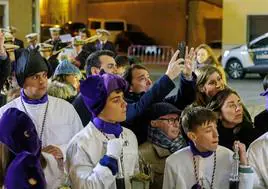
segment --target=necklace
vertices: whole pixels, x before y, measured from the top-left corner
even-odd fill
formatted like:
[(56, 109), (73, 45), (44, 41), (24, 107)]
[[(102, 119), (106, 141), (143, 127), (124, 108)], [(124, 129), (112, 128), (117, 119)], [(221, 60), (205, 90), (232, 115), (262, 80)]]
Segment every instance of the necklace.
[[(214, 154), (214, 160), (213, 171), (212, 178), (210, 186), (210, 189), (213, 189), (215, 175), (216, 165), (216, 151)], [(195, 156), (193, 156), (194, 168), (195, 180), (196, 178), (197, 184), (198, 184), (200, 185), (199, 181), (198, 170)], [(201, 188), (203, 189), (202, 183), (201, 181)]]
[[(41, 143), (41, 147), (42, 145), (42, 138), (44, 130), (46, 120), (48, 108), (49, 100), (46, 105), (45, 113), (44, 114), (42, 123), (41, 130), (39, 135)], [(26, 114), (30, 117), (30, 116), (22, 99), (21, 97), (21, 102), (24, 110)]]

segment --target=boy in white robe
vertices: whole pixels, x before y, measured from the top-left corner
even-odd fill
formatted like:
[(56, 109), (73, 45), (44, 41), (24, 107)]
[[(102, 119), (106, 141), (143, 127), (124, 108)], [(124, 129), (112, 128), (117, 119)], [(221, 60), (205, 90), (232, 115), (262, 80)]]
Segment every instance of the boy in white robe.
[(267, 169), (268, 161), (268, 152), (267, 148), (268, 144), (268, 132), (267, 132), (257, 139), (249, 146), (248, 151), (248, 157), (250, 165), (252, 165), (253, 168), (256, 174), (256, 178), (254, 181), (254, 189), (267, 189), (268, 187), (268, 167)]
[[(233, 152), (226, 148), (218, 145), (217, 119), (217, 116), (211, 111), (202, 107), (189, 107), (183, 112), (182, 119), (182, 125), (183, 129), (190, 141), (190, 146), (180, 150), (169, 156), (166, 162), (164, 177), (163, 189), (213, 189), (229, 189), (229, 180), (232, 170), (233, 156)], [(253, 189), (253, 171), (249, 165), (248, 167), (246, 154), (245, 145), (237, 141), (236, 140), (239, 150), (240, 163), (239, 172), (239, 189)]]
[[(66, 158), (67, 158), (66, 165), (70, 178), (72, 189), (120, 189), (120, 188), (116, 181), (126, 182), (122, 184), (123, 188), (129, 189), (131, 188), (130, 177), (137, 173), (138, 173), (138, 146), (136, 137), (131, 130), (121, 127), (119, 123), (126, 119), (126, 103), (124, 99), (123, 93), (127, 88), (127, 84), (125, 80), (118, 76), (110, 74), (89, 76), (85, 81), (81, 83), (80, 90), (84, 101), (87, 107), (93, 114), (93, 120), (81, 131), (73, 138), (68, 147)], [(118, 180), (123, 175), (125, 179)]]
[[(51, 75), (51, 71), (47, 61), (43, 58), (37, 50), (24, 50), (16, 62), (15, 67), (15, 72), (17, 81), (21, 89), (20, 97), (17, 98), (0, 108), (0, 118), (6, 110), (12, 107), (16, 108), (24, 112), (33, 120), (39, 137), (42, 142), (42, 150), (44, 157), (48, 160), (47, 169), (45, 170), (50, 176), (46, 178), (48, 183), (53, 184), (48, 186), (49, 189), (56, 189), (61, 185), (63, 174), (63, 162), (65, 158), (65, 153), (67, 145), (71, 138), (82, 129), (82, 123), (77, 113), (71, 104), (61, 99), (50, 96), (47, 95), (47, 91), (48, 79)], [(57, 175), (53, 174), (57, 172)]]

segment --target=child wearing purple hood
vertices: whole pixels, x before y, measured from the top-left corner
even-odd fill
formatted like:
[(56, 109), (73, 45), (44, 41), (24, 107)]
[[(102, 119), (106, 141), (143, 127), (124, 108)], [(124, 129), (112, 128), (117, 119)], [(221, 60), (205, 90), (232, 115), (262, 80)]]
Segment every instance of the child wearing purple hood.
[(125, 80), (118, 76), (110, 74), (104, 74), (100, 75), (90, 76), (80, 85), (80, 91), (87, 107), (93, 115), (93, 119), (85, 128), (75, 135), (69, 144), (67, 151), (66, 167), (69, 174), (70, 181), (73, 189), (89, 188), (96, 189), (118, 189), (118, 181), (124, 181), (123, 188), (131, 189), (130, 182), (130, 177), (139, 171), (138, 166), (138, 146), (136, 136), (128, 129), (122, 127), (119, 123), (125, 121), (126, 117), (126, 104), (123, 93), (127, 88), (127, 84)]

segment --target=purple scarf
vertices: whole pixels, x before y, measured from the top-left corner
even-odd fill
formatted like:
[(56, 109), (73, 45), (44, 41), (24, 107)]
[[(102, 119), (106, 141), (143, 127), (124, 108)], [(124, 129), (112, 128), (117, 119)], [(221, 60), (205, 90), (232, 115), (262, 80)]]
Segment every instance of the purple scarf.
[(28, 104), (42, 104), (47, 102), (48, 101), (48, 97), (47, 93), (40, 99), (34, 99), (36, 100), (30, 99), (25, 95), (25, 94), (23, 89), (21, 89), (20, 93), (21, 97), (25, 103), (26, 102)]
[(213, 153), (212, 151), (204, 152), (200, 152), (196, 147), (192, 141), (189, 142), (190, 149), (194, 156), (199, 155), (204, 158), (211, 156)]
[(114, 134), (116, 138), (119, 138), (120, 134), (122, 133), (123, 129), (119, 123), (116, 124), (112, 123), (106, 122), (97, 117), (96, 116), (93, 120), (93, 122), (96, 128), (100, 131), (107, 134)]

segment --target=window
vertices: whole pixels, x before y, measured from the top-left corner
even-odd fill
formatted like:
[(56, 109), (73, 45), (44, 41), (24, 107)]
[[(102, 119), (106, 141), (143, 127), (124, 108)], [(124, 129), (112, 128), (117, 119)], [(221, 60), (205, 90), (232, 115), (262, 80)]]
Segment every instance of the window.
[(92, 21), (90, 24), (90, 29), (97, 29), (101, 28), (101, 22), (96, 21)]
[(115, 31), (124, 31), (124, 23), (122, 22), (106, 22), (104, 26), (106, 30)]
[(249, 15), (248, 18), (248, 30), (247, 34), (248, 42), (249, 42), (258, 37), (261, 35), (265, 34), (268, 30), (268, 15)]
[(268, 38), (265, 38), (251, 45), (250, 48), (254, 48), (252, 49), (257, 48), (261, 48), (268, 47)]

